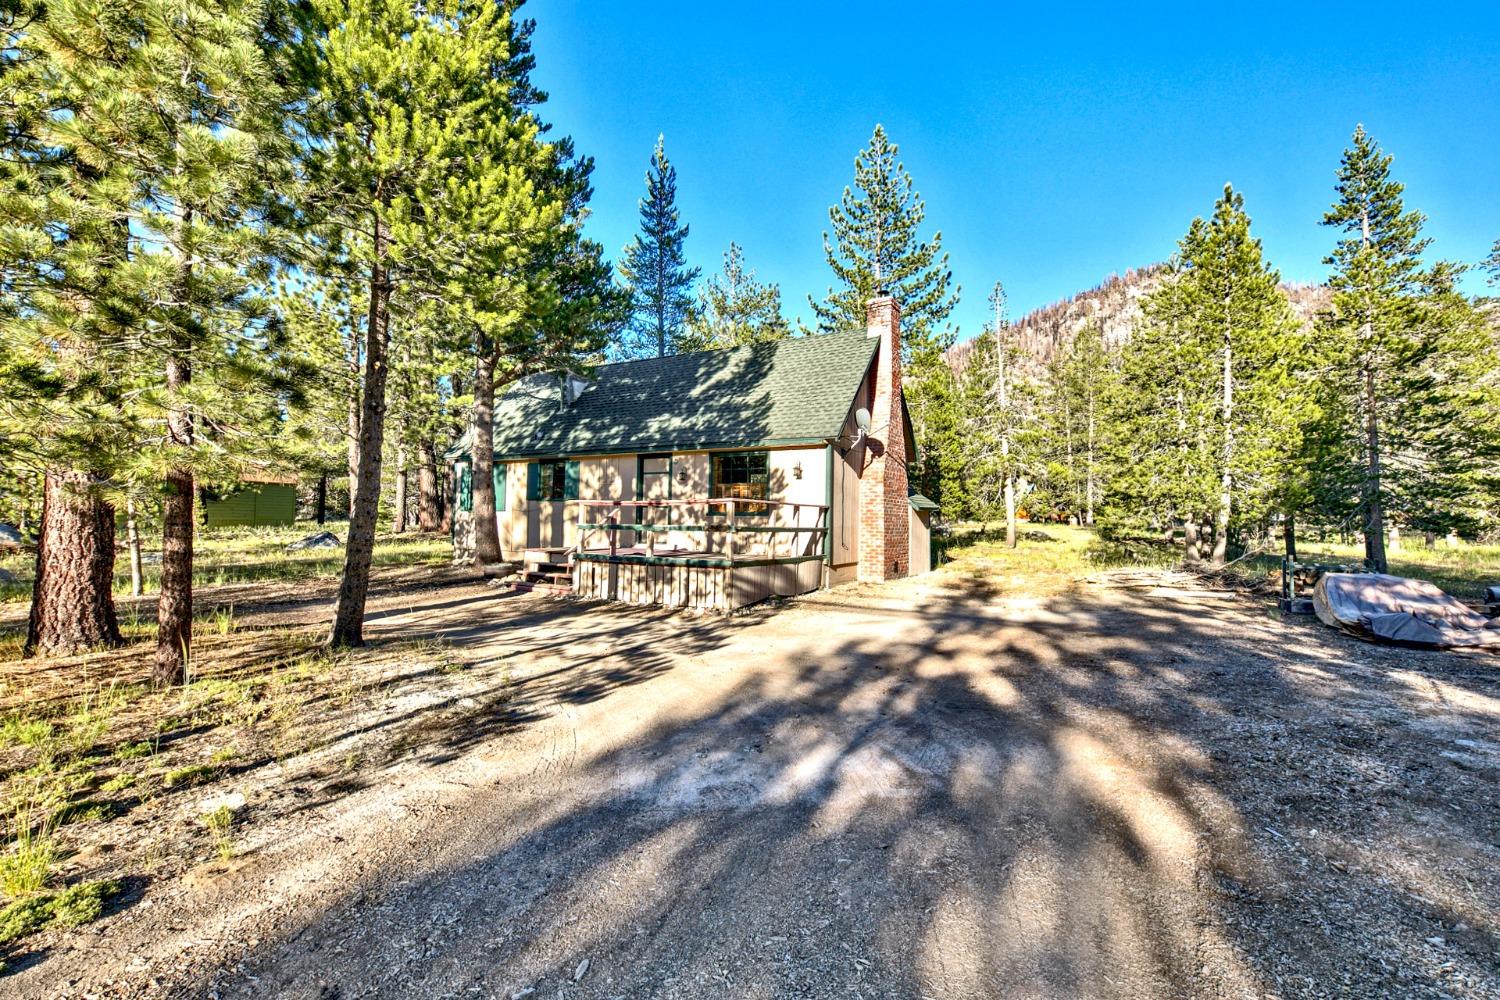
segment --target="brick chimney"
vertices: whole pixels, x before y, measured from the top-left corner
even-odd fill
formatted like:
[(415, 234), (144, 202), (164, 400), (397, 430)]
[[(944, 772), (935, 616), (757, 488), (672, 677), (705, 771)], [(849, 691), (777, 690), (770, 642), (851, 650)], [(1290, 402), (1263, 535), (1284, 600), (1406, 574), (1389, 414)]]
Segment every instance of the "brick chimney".
[(868, 448), (859, 487), (860, 535), (858, 554), (858, 579), (863, 582), (881, 582), (909, 574), (909, 529), (910, 509), (906, 463), (906, 431), (901, 396), (900, 308), (894, 297), (881, 293), (867, 303), (867, 335), (880, 341), (874, 367), (874, 401), (871, 407), (871, 438), (878, 446)]

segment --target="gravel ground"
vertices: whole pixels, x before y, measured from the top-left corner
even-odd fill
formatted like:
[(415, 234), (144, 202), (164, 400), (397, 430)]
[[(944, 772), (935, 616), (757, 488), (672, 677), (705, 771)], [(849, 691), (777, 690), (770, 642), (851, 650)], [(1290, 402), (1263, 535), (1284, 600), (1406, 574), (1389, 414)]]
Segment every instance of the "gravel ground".
[(100, 923), (43, 940), (34, 960), (0, 983), (0, 994), (22, 997), (737, 997), (1500, 997), (1500, 657), (1403, 651), (1361, 644), (1310, 622), (1278, 622), (1263, 599), (1206, 592), (1124, 591), (1095, 587), (1048, 599), (959, 592), (941, 575), (880, 588), (846, 588), (729, 619), (577, 605), (461, 584), (389, 601), (370, 629), (378, 643), (432, 635), (461, 651), (469, 670), (399, 685), (324, 753), (383, 753), (380, 773), (336, 795), (320, 794), (296, 760), (237, 777), (250, 799), (241, 856), (229, 863), (195, 862), (141, 886)]

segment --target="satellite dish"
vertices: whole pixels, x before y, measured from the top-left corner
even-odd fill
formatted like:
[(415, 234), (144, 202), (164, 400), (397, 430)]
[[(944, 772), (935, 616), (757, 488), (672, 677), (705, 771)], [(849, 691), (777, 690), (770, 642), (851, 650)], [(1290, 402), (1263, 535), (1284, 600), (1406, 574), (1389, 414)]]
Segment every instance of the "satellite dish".
[(868, 434), (871, 426), (871, 415), (868, 409), (861, 407), (855, 411), (855, 419), (856, 425), (861, 434)]

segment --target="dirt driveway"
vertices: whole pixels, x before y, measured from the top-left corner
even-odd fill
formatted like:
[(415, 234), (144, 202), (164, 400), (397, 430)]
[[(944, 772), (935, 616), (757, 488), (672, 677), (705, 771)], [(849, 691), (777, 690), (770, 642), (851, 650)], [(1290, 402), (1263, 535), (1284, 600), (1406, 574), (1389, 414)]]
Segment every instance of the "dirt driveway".
[[(263, 831), (232, 869), (152, 892), (0, 984), (20, 996), (881, 998), (1334, 996), (1499, 997), (1500, 911), (1500, 658), (1395, 652), (1275, 618), (1251, 597), (1159, 596), (1099, 589), (1043, 601), (937, 591), (930, 581), (870, 592), (842, 591), (732, 619), (568, 605), (472, 587), (446, 591), (377, 619), (374, 637), (443, 636), (471, 661), (465, 699), (440, 706), (445, 722), (372, 783)], [(421, 713), (421, 700), (390, 705), (391, 713)]]

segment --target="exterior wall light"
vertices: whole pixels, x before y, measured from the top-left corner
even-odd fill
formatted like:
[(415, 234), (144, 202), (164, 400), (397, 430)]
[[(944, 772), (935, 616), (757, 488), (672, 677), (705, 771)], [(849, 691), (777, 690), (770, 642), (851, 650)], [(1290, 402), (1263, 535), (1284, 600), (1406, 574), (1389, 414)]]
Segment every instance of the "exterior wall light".
[(801, 480), (803, 473), (802, 464), (799, 462), (795, 463), (792, 470), (794, 479)]

